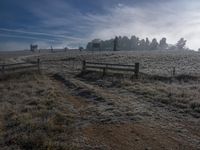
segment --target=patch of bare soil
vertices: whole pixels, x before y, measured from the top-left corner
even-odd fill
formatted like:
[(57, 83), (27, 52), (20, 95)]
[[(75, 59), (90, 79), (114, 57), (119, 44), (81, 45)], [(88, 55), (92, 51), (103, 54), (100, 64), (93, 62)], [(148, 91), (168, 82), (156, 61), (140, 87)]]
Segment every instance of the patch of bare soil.
[(87, 126), (89, 127), (83, 129), (83, 133), (86, 138), (85, 143), (86, 143), (92, 147), (95, 147), (101, 149), (107, 149), (120, 150), (124, 149), (141, 150), (153, 150), (168, 149), (166, 150), (175, 149), (188, 149), (192, 150), (193, 149), (195, 150), (196, 148), (190, 145), (174, 133), (167, 130), (164, 130), (158, 126), (149, 125), (147, 121), (146, 123), (128, 123), (117, 125), (95, 125)]

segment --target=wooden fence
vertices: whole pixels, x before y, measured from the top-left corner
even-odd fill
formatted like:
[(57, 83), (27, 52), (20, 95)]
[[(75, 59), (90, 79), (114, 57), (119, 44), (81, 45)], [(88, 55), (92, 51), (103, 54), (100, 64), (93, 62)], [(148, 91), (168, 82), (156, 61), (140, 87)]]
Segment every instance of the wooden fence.
[(30, 69), (34, 68), (38, 70), (40, 73), (40, 59), (36, 59), (38, 60), (35, 62), (30, 63), (26, 62), (19, 63), (7, 64), (0, 64), (0, 70), (3, 76), (6, 72), (17, 71), (18, 71), (26, 69)]
[(91, 62), (83, 61), (82, 64), (82, 70), (83, 72), (87, 70), (88, 69), (99, 69), (103, 71), (103, 75), (105, 75), (107, 70), (121, 71), (126, 72), (133, 72), (136, 78), (138, 79), (139, 75), (139, 63), (135, 63), (135, 65), (131, 65), (117, 64), (105, 63), (101, 63)]

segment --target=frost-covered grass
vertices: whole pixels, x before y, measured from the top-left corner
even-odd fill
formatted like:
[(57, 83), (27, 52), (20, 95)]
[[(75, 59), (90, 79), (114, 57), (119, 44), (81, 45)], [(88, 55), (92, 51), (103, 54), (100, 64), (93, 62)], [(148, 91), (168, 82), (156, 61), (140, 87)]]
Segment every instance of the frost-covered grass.
[[(43, 54), (40, 56), (41, 60), (57, 60), (70, 61), (74, 61), (77, 66), (78, 64), (80, 69), (81, 61), (83, 60), (99, 62), (115, 63), (126, 64), (134, 64), (135, 62), (139, 62), (140, 64), (140, 71), (144, 73), (156, 75), (166, 76), (170, 76), (172, 75), (173, 67), (175, 67), (176, 73), (176, 75), (184, 74), (197, 76), (200, 75), (200, 53), (192, 51), (125, 51), (111, 52), (113, 51), (107, 52), (86, 52), (88, 51), (81, 52), (77, 51), (71, 52), (73, 51), (67, 51), (69, 52), (57, 53), (53, 53)], [(37, 56), (33, 57), (36, 58)]]
[[(2, 149), (78, 149), (77, 147), (85, 146), (83, 142), (84, 136), (76, 135), (76, 129), (80, 127), (80, 123), (87, 126), (88, 124), (93, 122), (101, 124), (140, 120), (151, 118), (159, 124), (159, 122), (168, 118), (169, 124), (178, 119), (171, 113), (178, 114), (192, 114), (196, 119), (200, 117), (200, 94), (199, 78), (190, 76), (186, 81), (179, 78), (166, 78), (156, 79), (143, 77), (139, 79), (131, 80), (122, 76), (106, 76), (102, 78), (101, 74), (94, 72), (78, 76), (81, 70), (81, 61), (85, 60), (89, 61), (126, 64), (133, 64), (139, 61), (141, 68), (141, 72), (157, 75), (171, 76), (172, 67), (176, 67), (177, 74), (183, 74), (200, 75), (200, 53), (188, 51), (166, 52), (160, 51), (144, 52), (89, 52), (69, 51), (71, 52), (53, 53), (44, 53), (27, 56), (6, 59), (7, 63), (26, 61), (35, 61), (39, 56), (41, 60), (42, 75), (32, 73), (17, 75), (7, 80), (0, 80), (0, 143)], [(59, 82), (52, 77), (56, 74), (63, 78)], [(191, 138), (198, 142), (198, 136), (196, 135)], [(175, 129), (180, 125), (178, 124), (172, 128)], [(183, 132), (184, 137), (187, 137), (186, 132)], [(166, 133), (170, 133), (168, 129)], [(101, 129), (98, 134), (102, 132)], [(78, 141), (80, 140), (80, 146)]]
[(0, 137), (1, 149), (71, 149), (72, 147), (70, 141), (72, 134), (73, 128), (71, 125), (73, 122), (73, 118), (70, 114), (66, 108), (66, 102), (67, 96), (61, 92), (54, 83), (45, 76), (41, 75), (33, 74), (34, 75), (27, 74), (23, 74), (7, 80), (0, 82)]
[(200, 99), (199, 101), (200, 95), (200, 88), (199, 81), (181, 82), (175, 81), (171, 83), (169, 82), (156, 81), (148, 80), (143, 80), (145, 81), (139, 80), (141, 81), (131, 82), (126, 82), (126, 84), (121, 86), (127, 90), (141, 96), (145, 99), (150, 100), (154, 102), (161, 102), (161, 103), (173, 106), (183, 112), (191, 113), (196, 116), (199, 112), (200, 114)]
[(112, 55), (103, 57), (99, 60), (105, 62), (111, 62), (129, 64), (135, 64), (133, 63), (138, 62), (140, 63), (141, 71), (145, 73), (157, 75), (165, 75), (170, 76), (174, 66), (176, 69), (176, 74), (191, 74), (196, 75), (200, 74), (200, 54), (196, 52), (179, 51), (175, 52), (151, 51), (153, 52), (123, 52), (113, 53)]
[[(195, 110), (195, 113), (199, 111), (199, 94), (200, 89), (199, 82), (198, 78), (200, 74), (200, 53), (192, 51), (134, 51), (103, 52), (71, 51), (66, 52), (52, 53), (43, 53), (39, 56), (42, 62), (42, 68), (44, 72), (47, 71), (51, 73), (55, 73), (60, 72), (63, 74), (74, 73), (76, 70), (75, 75), (81, 71), (82, 63), (80, 63), (84, 60), (98, 62), (116, 63), (123, 64), (133, 64), (136, 62), (140, 62), (140, 72), (152, 75), (171, 76), (172, 74), (173, 67), (177, 68), (176, 69), (176, 75), (191, 75), (187, 82), (181, 80), (180, 78), (176, 81), (163, 82), (163, 81), (151, 81), (147, 84), (142, 82), (139, 87), (134, 84), (130, 87), (129, 91), (131, 88), (142, 95), (152, 99), (157, 100), (163, 103), (170, 104), (179, 107), (191, 109)], [(22, 57), (21, 59), (28, 60), (35, 60), (38, 58), (38, 55), (33, 56)], [(191, 76), (197, 76), (197, 78), (193, 79)], [(166, 80), (171, 80), (170, 78)]]

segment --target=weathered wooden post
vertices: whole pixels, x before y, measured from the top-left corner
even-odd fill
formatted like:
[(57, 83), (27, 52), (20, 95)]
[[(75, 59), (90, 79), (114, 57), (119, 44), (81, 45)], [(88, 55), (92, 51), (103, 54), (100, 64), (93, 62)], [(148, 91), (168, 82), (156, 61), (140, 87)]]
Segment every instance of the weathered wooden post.
[(40, 58), (38, 58), (37, 61), (38, 72), (40, 72)]
[(105, 76), (106, 72), (106, 68), (104, 66), (103, 71), (103, 76)]
[(174, 68), (173, 66), (172, 76), (174, 77), (176, 74), (175, 66)]
[(1, 73), (2, 71), (2, 79), (4, 79), (5, 75), (5, 66), (6, 65), (2, 64)]
[(117, 49), (118, 37), (116, 36), (114, 40), (114, 42), (113, 51), (117, 51)]
[(4, 75), (5, 71), (5, 65), (3, 63), (2, 68), (2, 75)]
[(87, 61), (83, 60), (82, 65), (82, 72), (85, 72), (86, 68), (86, 62)]
[(135, 76), (137, 80), (139, 76), (139, 63), (135, 63)]

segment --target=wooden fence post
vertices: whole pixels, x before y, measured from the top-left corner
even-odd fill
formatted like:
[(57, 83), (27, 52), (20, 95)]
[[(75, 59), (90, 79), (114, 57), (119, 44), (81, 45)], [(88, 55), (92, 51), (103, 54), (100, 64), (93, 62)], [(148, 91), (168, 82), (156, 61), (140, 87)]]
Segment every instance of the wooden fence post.
[(173, 66), (172, 76), (174, 77), (176, 74), (175, 66), (174, 68)]
[(82, 63), (82, 71), (83, 73), (86, 69), (86, 63), (85, 59)]
[(6, 65), (2, 64), (1, 73), (2, 71), (2, 78), (0, 79), (4, 79), (5, 75), (5, 66)]
[(139, 76), (139, 63), (135, 63), (135, 76), (137, 80)]
[(103, 76), (105, 76), (106, 72), (106, 68), (104, 66), (103, 71)]
[(40, 72), (40, 58), (38, 58), (37, 61), (38, 72)]
[(5, 65), (3, 63), (2, 68), (2, 73), (4, 76), (5, 70)]

